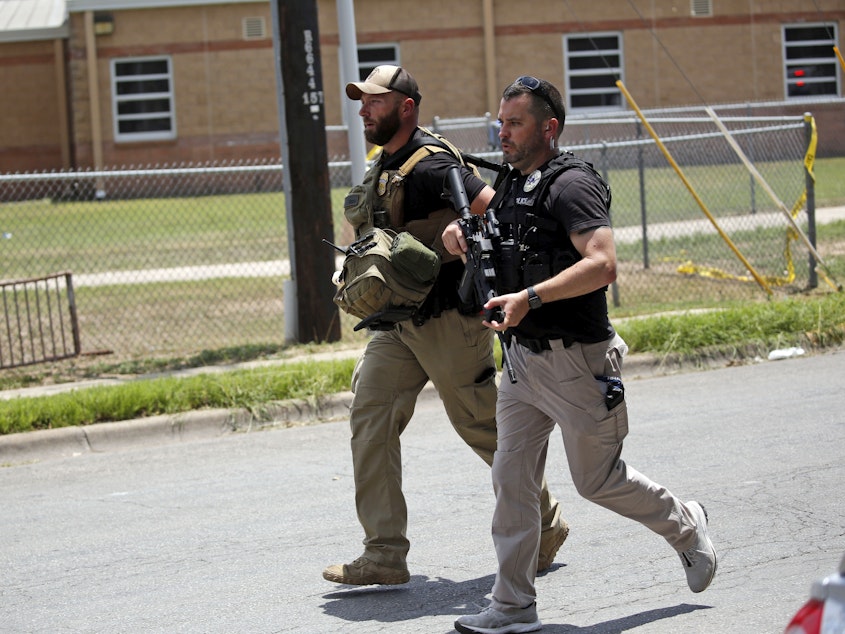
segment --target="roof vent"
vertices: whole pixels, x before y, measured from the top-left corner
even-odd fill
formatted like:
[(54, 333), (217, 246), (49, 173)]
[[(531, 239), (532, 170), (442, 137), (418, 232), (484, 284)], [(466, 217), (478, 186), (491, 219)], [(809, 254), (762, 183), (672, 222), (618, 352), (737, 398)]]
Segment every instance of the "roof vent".
[(694, 17), (709, 17), (713, 15), (712, 4), (712, 0), (691, 0), (691, 15)]
[(264, 17), (245, 17), (242, 22), (243, 40), (253, 40), (266, 38), (266, 25)]

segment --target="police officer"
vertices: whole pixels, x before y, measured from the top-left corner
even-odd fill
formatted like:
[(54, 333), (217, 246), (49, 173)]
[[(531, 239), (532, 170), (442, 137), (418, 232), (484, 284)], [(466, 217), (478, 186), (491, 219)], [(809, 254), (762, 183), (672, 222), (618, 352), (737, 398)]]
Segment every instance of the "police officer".
[[(699, 502), (682, 502), (666, 489), (628, 466), (619, 456), (629, 427), (620, 367), (627, 348), (612, 326), (607, 316), (606, 287), (616, 278), (616, 256), (609, 215), (610, 190), (590, 166), (557, 149), (564, 122), (564, 108), (559, 91), (547, 81), (524, 75), (503, 91), (499, 114), (501, 146), (505, 160), (513, 169), (494, 199), (502, 236), (497, 275), (504, 285), (485, 308), (501, 307), (503, 321), (483, 322), (491, 329), (506, 332), (517, 383), (502, 381), (497, 405), (498, 441), (492, 472), (496, 501), (492, 535), (499, 562), (490, 605), (479, 614), (460, 617), (454, 625), (459, 632), (497, 634), (534, 631), (542, 627), (536, 610), (533, 559), (536, 555), (540, 522), (536, 509), (550, 432), (560, 426), (572, 480), (581, 496), (640, 523), (665, 538), (681, 559), (691, 591), (700, 592), (709, 586), (716, 569), (716, 555), (707, 530), (707, 516)], [(461, 231), (452, 224), (443, 234), (444, 246), (453, 254), (467, 250)]]
[[(429, 379), (434, 384), (456, 433), (490, 466), (496, 446), (495, 402), (497, 393), (492, 333), (460, 305), (457, 288), (464, 267), (459, 257), (444, 252), (440, 238), (444, 226), (457, 216), (442, 198), (446, 172), (460, 160), (451, 151), (438, 151), (436, 139), (418, 126), (420, 94), (416, 80), (402, 67), (383, 65), (375, 68), (365, 81), (348, 83), (345, 90), (349, 99), (360, 100), (366, 140), (383, 148), (364, 180), (368, 190), (361, 199), (371, 201), (372, 208), (362, 215), (357, 209), (356, 222), (373, 222), (374, 212), (384, 212), (391, 227), (406, 229), (427, 244), (433, 244), (445, 256), (437, 282), (415, 319), (401, 321), (374, 333), (355, 369), (352, 382), (354, 397), (350, 410), (351, 440), (357, 514), (364, 531), (364, 554), (350, 563), (331, 565), (323, 571), (324, 578), (341, 584), (404, 584), (410, 579), (406, 558), (410, 545), (406, 536), (407, 510), (402, 488), (400, 436), (412, 417), (417, 397)], [(568, 526), (560, 515), (560, 507), (542, 483), (536, 509), (544, 527), (534, 546), (534, 569), (547, 569), (568, 534)], [(464, 166), (461, 177), (476, 214), (484, 210), (495, 192)], [(432, 147), (403, 179), (401, 197), (392, 188), (398, 168), (422, 147)]]

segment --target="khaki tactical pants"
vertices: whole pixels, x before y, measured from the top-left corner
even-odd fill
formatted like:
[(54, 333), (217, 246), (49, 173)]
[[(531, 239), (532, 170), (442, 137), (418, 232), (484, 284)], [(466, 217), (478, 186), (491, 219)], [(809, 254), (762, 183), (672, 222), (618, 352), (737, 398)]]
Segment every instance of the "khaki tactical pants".
[(498, 610), (527, 606), (535, 600), (536, 546), (541, 524), (535, 509), (544, 473), (549, 437), (555, 425), (560, 428), (572, 481), (579, 494), (589, 500), (644, 525), (661, 536), (679, 552), (692, 546), (696, 537), (695, 523), (685, 505), (669, 491), (627, 465), (620, 457), (623, 441), (628, 432), (627, 406), (624, 400), (608, 411), (604, 397), (606, 384), (594, 377), (621, 376), (622, 355), (628, 346), (617, 336), (606, 342), (565, 346), (559, 341), (552, 342), (553, 350), (534, 353), (517, 343), (510, 347), (510, 357), (518, 378), (518, 384), (502, 383), (497, 408), (499, 441), (492, 472), (497, 497), (493, 526), (493, 539), (499, 563), (491, 605)]
[[(458, 434), (488, 465), (492, 465), (497, 439), (495, 412), (497, 393), (493, 352), (492, 331), (483, 326), (479, 316), (464, 316), (453, 308), (417, 327), (409, 321), (400, 322), (393, 330), (375, 332), (356, 367), (352, 381), (354, 396), (350, 414), (351, 440), (358, 518), (364, 530), (365, 556), (381, 564), (404, 569), (410, 544), (406, 536), (407, 510), (402, 488), (400, 436), (411, 419), (419, 393), (430, 378), (437, 390), (452, 424)], [(558, 502), (552, 498), (543, 481), (538, 512), (545, 528), (557, 521), (560, 511)], [(459, 477), (461, 467), (456, 467), (454, 476)]]

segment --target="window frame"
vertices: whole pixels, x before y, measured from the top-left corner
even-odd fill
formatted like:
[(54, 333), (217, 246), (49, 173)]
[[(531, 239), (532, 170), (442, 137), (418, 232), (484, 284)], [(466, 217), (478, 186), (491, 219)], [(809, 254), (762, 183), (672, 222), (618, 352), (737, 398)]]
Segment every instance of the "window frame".
[[(176, 124), (176, 109), (175, 104), (173, 63), (171, 55), (156, 55), (119, 58), (110, 59), (112, 102), (113, 130), (115, 143), (172, 140), (177, 137)], [(119, 94), (119, 85), (124, 81), (136, 81), (140, 78), (147, 79), (157, 79), (166, 78), (168, 87), (166, 91), (124, 95)], [(143, 114), (119, 114), (120, 104), (133, 101), (156, 100), (167, 99), (169, 103), (169, 108), (166, 112)], [(117, 70), (119, 64), (152, 61), (166, 61), (167, 68), (166, 72), (146, 75), (139, 75), (118, 76)], [(170, 123), (170, 129), (162, 131), (120, 132), (120, 124), (125, 121), (151, 119), (159, 119), (168, 118)]]
[[(838, 43), (837, 22), (809, 22), (801, 23), (781, 24), (784, 100), (797, 100), (841, 96), (840, 65), (833, 49)], [(806, 60), (804, 65), (825, 64), (833, 65), (833, 75), (819, 78), (810, 78), (806, 77), (801, 80), (790, 77), (790, 68), (801, 65), (800, 60)], [(790, 87), (799, 81), (803, 81), (812, 84), (833, 83), (835, 89), (834, 93), (798, 95), (790, 95)], [(808, 28), (822, 28), (831, 34), (830, 39), (815, 40), (788, 41), (787, 36), (790, 29), (805, 29)], [(830, 47), (830, 57), (822, 57), (790, 58), (788, 54), (789, 49), (804, 46), (822, 46), (828, 43)]]
[[(363, 81), (376, 66), (383, 64), (389, 64), (401, 66), (400, 53), (400, 46), (398, 42), (383, 42), (381, 43), (375, 43), (358, 45), (356, 48), (357, 69), (358, 77), (351, 81)], [(369, 62), (363, 63), (360, 61), (361, 51), (367, 50), (382, 49), (392, 48), (394, 52), (393, 59), (386, 59), (375, 62)], [(341, 108), (343, 126), (349, 126), (347, 107)], [(339, 61), (339, 67), (343, 69), (344, 65), (342, 57), (342, 51), (339, 47), (338, 51)], [(341, 76), (340, 94), (345, 95), (345, 83)]]
[[(603, 31), (599, 32), (564, 34), (562, 38), (564, 74), (564, 93), (567, 112), (587, 112), (616, 111), (625, 109), (622, 96), (617, 87), (602, 89), (572, 89), (571, 84), (572, 78), (594, 75), (602, 75), (613, 76), (614, 82), (618, 78), (624, 82), (624, 34), (620, 31)], [(599, 68), (580, 71), (573, 71), (570, 67), (570, 60), (574, 57), (591, 57), (601, 58), (600, 53), (611, 53), (619, 57), (619, 66), (608, 68), (604, 66), (604, 72), (598, 73)], [(592, 40), (610, 37), (616, 38), (617, 48), (587, 53), (570, 51), (570, 41), (581, 40)], [(614, 95), (614, 103), (610, 105), (588, 106), (573, 106), (573, 97), (589, 94), (605, 95)]]
[(713, 11), (712, 0), (690, 0), (690, 13), (691, 17), (713, 17)]
[[(400, 45), (396, 42), (385, 42), (381, 43), (366, 44), (357, 46), (358, 72), (358, 81), (363, 81), (375, 67), (384, 64), (388, 64), (397, 66), (401, 66), (400, 57)], [(381, 49), (387, 49), (392, 47), (394, 54), (391, 59), (386, 58), (375, 62), (370, 61), (364, 62), (360, 61), (362, 51)]]

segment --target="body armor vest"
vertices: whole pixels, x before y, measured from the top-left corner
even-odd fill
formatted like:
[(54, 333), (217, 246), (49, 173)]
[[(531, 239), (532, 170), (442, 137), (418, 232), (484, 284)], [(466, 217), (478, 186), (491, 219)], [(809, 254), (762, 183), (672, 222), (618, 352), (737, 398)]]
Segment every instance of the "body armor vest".
[(596, 177), (605, 191), (605, 202), (609, 210), (611, 199), (610, 186), (591, 164), (567, 152), (550, 161), (544, 168), (529, 175), (520, 191), (515, 191), (519, 173), (513, 169), (497, 192), (491, 204), (496, 211), (502, 237), (501, 245), (498, 251), (497, 274), (497, 292), (503, 294), (517, 291), (550, 278), (577, 262), (582, 257), (571, 243), (565, 227), (543, 209), (551, 185), (558, 176), (568, 169), (580, 169)]

